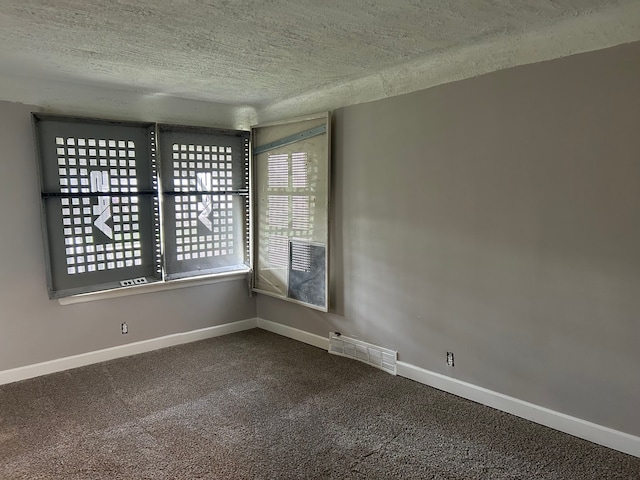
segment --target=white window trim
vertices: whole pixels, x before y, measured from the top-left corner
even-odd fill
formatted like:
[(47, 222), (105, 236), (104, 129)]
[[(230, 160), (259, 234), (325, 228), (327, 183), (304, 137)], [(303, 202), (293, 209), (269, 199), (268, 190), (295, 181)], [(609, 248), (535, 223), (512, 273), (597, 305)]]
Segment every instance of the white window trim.
[(184, 288), (246, 279), (251, 270), (248, 266), (246, 269), (236, 271), (229, 273), (215, 274), (206, 276), (192, 277), (167, 281), (162, 281), (145, 284), (86, 293), (58, 298), (59, 305), (71, 305), (121, 297), (151, 293)]

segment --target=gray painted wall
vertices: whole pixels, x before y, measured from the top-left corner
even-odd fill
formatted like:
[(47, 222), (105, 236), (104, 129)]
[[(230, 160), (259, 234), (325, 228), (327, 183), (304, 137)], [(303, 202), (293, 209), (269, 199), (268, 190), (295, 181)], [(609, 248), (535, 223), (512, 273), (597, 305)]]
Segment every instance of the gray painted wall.
[[(30, 114), (38, 108), (15, 103), (0, 102), (0, 354), (0, 371), (12, 368), (175, 333), (188, 331), (254, 317), (256, 313), (255, 299), (248, 297), (245, 281), (235, 281), (66, 306), (59, 305), (57, 301), (47, 299), (44, 258), (40, 222), (40, 201)], [(186, 102), (182, 109), (173, 103), (174, 117), (167, 111), (163, 118), (167, 120), (184, 118), (187, 110), (193, 107), (193, 102)], [(122, 112), (128, 119), (140, 116), (139, 120), (157, 120), (122, 104)], [(102, 111), (95, 105), (73, 113), (98, 116)], [(130, 334), (123, 336), (120, 332), (121, 321), (128, 322)], [(117, 118), (117, 112), (110, 108), (108, 114)]]
[[(334, 120), (333, 197), (333, 313), (323, 314), (265, 296), (258, 297), (258, 316), (324, 336), (331, 329), (398, 350), (400, 360), (567, 414), (640, 436), (640, 184), (640, 43), (634, 44), (506, 70), (402, 96), (337, 110)], [(448, 350), (456, 354), (456, 367), (446, 367), (445, 356)]]

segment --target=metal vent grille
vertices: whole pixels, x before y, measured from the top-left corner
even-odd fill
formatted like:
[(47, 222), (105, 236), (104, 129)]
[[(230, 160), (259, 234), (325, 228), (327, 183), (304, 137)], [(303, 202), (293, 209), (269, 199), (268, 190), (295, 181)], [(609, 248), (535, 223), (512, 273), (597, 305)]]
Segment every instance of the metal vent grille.
[(397, 351), (392, 350), (370, 344), (356, 339), (350, 338), (334, 332), (329, 332), (329, 338), (330, 344), (329, 353), (347, 357), (355, 359), (381, 369), (394, 375), (397, 375)]

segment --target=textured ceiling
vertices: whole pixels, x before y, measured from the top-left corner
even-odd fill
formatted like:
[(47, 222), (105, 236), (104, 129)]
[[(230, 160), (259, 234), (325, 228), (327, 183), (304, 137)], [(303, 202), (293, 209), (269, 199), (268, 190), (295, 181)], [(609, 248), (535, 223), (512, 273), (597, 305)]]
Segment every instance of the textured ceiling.
[(323, 0), (101, 0), (1, 0), (0, 5), (0, 75), (86, 84), (265, 109), (290, 106), (304, 100), (323, 106), (332, 102), (318, 99), (323, 92), (343, 104), (374, 99), (496, 69), (640, 39), (640, 1), (636, 0)]

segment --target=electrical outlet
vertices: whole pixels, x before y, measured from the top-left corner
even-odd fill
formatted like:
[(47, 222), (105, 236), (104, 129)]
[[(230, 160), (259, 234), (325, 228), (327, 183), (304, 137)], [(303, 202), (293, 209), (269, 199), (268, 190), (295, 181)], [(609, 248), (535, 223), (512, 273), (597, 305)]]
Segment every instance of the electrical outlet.
[(121, 333), (124, 334), (128, 334), (128, 326), (126, 322), (123, 322), (121, 325)]
[(454, 353), (452, 352), (447, 352), (447, 365), (453, 367), (454, 367)]

